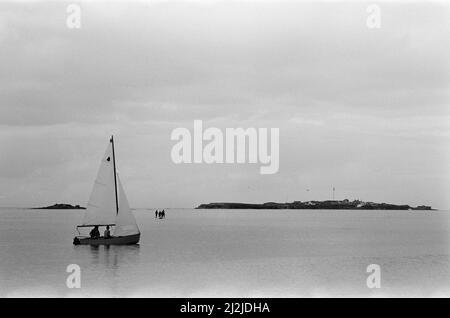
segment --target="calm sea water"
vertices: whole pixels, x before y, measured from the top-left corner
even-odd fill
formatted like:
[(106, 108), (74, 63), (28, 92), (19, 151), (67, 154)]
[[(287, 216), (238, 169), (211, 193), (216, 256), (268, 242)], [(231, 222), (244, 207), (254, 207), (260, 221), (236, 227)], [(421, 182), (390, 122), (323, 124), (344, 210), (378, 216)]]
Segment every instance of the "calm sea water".
[[(365, 211), (217, 210), (168, 209), (166, 220), (156, 220), (152, 210), (134, 210), (135, 215), (142, 233), (140, 245), (136, 246), (89, 247), (71, 245), (75, 227), (81, 220), (84, 211), (7, 209), (0, 210), (0, 296), (39, 297), (122, 296), (179, 297), (220, 297), (369, 296), (450, 296), (450, 212)], [(381, 268), (381, 289), (369, 289), (366, 285), (366, 269), (369, 264), (378, 264)], [(69, 289), (66, 285), (67, 274), (66, 269), (69, 264), (78, 264), (81, 269), (81, 289)]]

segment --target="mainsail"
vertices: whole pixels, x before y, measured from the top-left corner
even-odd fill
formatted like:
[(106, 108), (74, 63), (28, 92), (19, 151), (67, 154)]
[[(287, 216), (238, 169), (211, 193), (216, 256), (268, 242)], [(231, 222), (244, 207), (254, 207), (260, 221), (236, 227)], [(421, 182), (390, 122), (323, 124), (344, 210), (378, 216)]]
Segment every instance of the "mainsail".
[(89, 199), (86, 212), (81, 226), (108, 225), (115, 225), (113, 236), (126, 236), (140, 233), (135, 219), (131, 211), (122, 185), (115, 170), (115, 162), (113, 146), (113, 139), (111, 138), (104, 155)]
[(116, 212), (116, 208), (114, 178), (114, 172), (112, 148), (112, 142), (109, 143), (101, 162), (98, 172), (88, 203), (86, 212), (83, 220), (82, 225), (100, 225), (115, 224)]

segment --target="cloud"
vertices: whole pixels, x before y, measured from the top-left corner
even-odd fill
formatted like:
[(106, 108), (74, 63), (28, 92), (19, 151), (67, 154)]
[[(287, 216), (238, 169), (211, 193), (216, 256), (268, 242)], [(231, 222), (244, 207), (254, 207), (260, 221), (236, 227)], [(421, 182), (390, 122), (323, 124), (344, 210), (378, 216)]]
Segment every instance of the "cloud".
[[(366, 4), (234, 1), (146, 2), (122, 2), (82, 1), (82, 29), (70, 31), (65, 24), (67, 2), (3, 2), (0, 6), (0, 122), (1, 180), (16, 185), (28, 183), (26, 192), (4, 189), (8, 194), (0, 203), (9, 204), (29, 193), (48, 190), (42, 200), (51, 200), (58, 195), (83, 201), (88, 195), (97, 159), (109, 134), (117, 133), (122, 146), (121, 167), (128, 177), (124, 181), (132, 194), (130, 200), (136, 206), (172, 204), (179, 206), (191, 206), (222, 193), (229, 200), (249, 199), (264, 201), (267, 197), (284, 198), (288, 189), (313, 185), (321, 189), (317, 196), (327, 195), (328, 184), (341, 179), (350, 196), (367, 186), (367, 197), (385, 199), (386, 178), (399, 185), (406, 174), (417, 177), (409, 195), (393, 187), (390, 198), (409, 202), (425, 191), (433, 201), (443, 205), (450, 203), (438, 191), (426, 190), (438, 187), (444, 192), (448, 165), (442, 160), (448, 153), (449, 52), (450, 24), (446, 16), (447, 4), (442, 2), (424, 3), (381, 3), (382, 27), (378, 31), (366, 28)], [(194, 119), (202, 119), (207, 125), (221, 127), (281, 127), (282, 153), (279, 174), (262, 181), (253, 166), (226, 167), (174, 166), (170, 161), (170, 131), (180, 125), (190, 127)], [(245, 192), (249, 184), (259, 184), (257, 192)], [(154, 195), (151, 202), (143, 189), (150, 189)], [(384, 166), (391, 167), (381, 174), (373, 174)], [(67, 185), (76, 172), (76, 185)], [(405, 164), (405, 154), (414, 159)], [(245, 178), (228, 178), (239, 173)], [(172, 193), (180, 196), (174, 202)]]

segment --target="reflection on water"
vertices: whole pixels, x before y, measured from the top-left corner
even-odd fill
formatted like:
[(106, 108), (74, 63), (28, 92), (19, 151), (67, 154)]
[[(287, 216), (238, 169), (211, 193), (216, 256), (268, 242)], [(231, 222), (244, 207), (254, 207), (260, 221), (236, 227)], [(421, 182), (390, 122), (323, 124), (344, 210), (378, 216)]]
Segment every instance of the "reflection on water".
[[(94, 246), (78, 245), (73, 247), (73, 253), (71, 259), (81, 267), (83, 286), (93, 290), (102, 289), (106, 289), (108, 294), (113, 295), (117, 295), (121, 293), (125, 285), (123, 279), (127, 281), (137, 279), (133, 273), (139, 272), (138, 268), (142, 266), (140, 258), (140, 245), (124, 245), (112, 246), (106, 245)], [(102, 295), (104, 292), (100, 292)]]
[(97, 265), (102, 264), (107, 269), (117, 269), (121, 266), (125, 266), (129, 264), (137, 264), (141, 261), (139, 261), (140, 244), (134, 245), (103, 245), (97, 246), (91, 245), (87, 246), (79, 245), (74, 245), (73, 248), (75, 252), (76, 258), (84, 259), (88, 259), (92, 265)]
[[(224, 297), (245, 297), (316, 296), (320, 294), (334, 296), (372, 296), (376, 295), (425, 296), (437, 293), (450, 296), (450, 258), (449, 254), (450, 214), (445, 212), (355, 211), (237, 211), (169, 210), (170, 219), (154, 220), (154, 214), (147, 211), (134, 211), (142, 233), (140, 245), (110, 246), (73, 246), (72, 241), (74, 224), (78, 224), (81, 215), (79, 211), (0, 210), (0, 296), (83, 296)], [(371, 263), (380, 265), (382, 272), (382, 287), (379, 291), (369, 290), (366, 285), (366, 266)], [(71, 264), (78, 264), (81, 270), (81, 288), (77, 290), (66, 288), (67, 268)]]

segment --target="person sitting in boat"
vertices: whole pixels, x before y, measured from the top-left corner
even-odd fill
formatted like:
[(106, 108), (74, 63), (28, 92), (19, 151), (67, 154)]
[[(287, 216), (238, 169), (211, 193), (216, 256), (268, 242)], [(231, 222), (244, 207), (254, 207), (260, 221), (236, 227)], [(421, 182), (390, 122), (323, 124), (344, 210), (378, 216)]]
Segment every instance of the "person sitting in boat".
[(110, 232), (109, 225), (105, 228), (107, 229), (104, 231), (104, 238), (110, 238), (111, 236)]
[(99, 226), (95, 226), (90, 232), (90, 236), (92, 239), (96, 239), (100, 237), (100, 233), (98, 227)]

